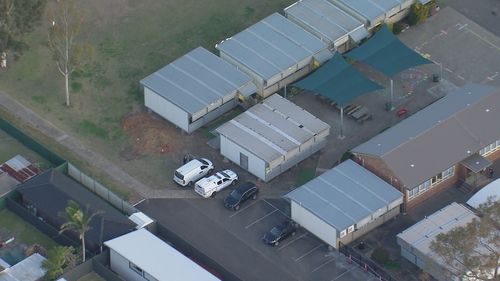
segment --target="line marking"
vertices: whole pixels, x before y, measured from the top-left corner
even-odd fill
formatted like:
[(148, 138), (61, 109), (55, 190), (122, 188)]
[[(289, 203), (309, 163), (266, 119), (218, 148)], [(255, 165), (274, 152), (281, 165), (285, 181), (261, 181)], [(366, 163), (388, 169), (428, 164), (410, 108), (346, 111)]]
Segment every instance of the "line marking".
[(470, 32), (480, 39), (481, 40), (486, 43), (492, 46), (492, 48), (494, 48), (500, 51), (500, 47), (499, 47), (493, 43), (485, 39), (475, 32), (470, 29), (471, 28), (466, 28), (466, 30)]
[(351, 271), (357, 267), (354, 265), (352, 267), (336, 277), (337, 278), (330, 280), (333, 281), (337, 280), (347, 273)]
[(259, 202), (258, 200), (254, 200), (256, 201), (239, 210), (235, 212), (229, 216), (231, 218), (242, 212), (252, 206)]
[(277, 207), (271, 203), (264, 199), (262, 200), (277, 210), (281, 213), (286, 217), (289, 219), (291, 218)]
[(452, 70), (446, 67), (445, 66), (445, 70), (451, 73), (454, 72)]
[(295, 259), (296, 262), (300, 260), (313, 252), (319, 248), (323, 246), (323, 244), (320, 244), (301, 256)]
[(330, 259), (317, 267), (313, 270), (312, 269), (311, 273), (315, 272), (323, 267), (328, 264), (335, 260), (338, 257), (334, 257)]
[(458, 74), (455, 75), (462, 80), (465, 80), (465, 78)]
[(270, 215), (276, 212), (277, 210), (276, 208), (275, 210), (269, 213), (268, 213), (262, 217), (256, 220), (250, 224), (245, 227), (245, 229), (247, 229), (253, 225), (264, 219)]
[(292, 240), (291, 240), (285, 244), (284, 244), (280, 247), (277, 249), (280, 250), (288, 246), (298, 240), (308, 235), (308, 232), (307, 232), (303, 234), (299, 236), (298, 236)]
[(465, 24), (461, 26), (457, 29), (460, 30), (461, 30), (467, 27), (468, 25), (469, 24)]

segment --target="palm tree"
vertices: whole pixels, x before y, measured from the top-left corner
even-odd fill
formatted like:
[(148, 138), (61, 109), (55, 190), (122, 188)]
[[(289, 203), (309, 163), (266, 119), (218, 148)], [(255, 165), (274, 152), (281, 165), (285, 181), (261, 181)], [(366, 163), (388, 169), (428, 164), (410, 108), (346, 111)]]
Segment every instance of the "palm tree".
[(85, 241), (85, 233), (91, 229), (90, 224), (91, 220), (96, 216), (103, 212), (99, 212), (89, 213), (88, 206), (86, 212), (82, 211), (79, 205), (74, 200), (70, 200), (67, 207), (65, 209), (65, 215), (67, 219), (67, 222), (61, 225), (59, 233), (62, 233), (66, 231), (75, 231), (79, 234), (79, 238), (82, 243), (82, 262), (85, 262), (86, 258)]
[(42, 266), (46, 271), (44, 279), (49, 280), (54, 280), (63, 273), (65, 269), (69, 266), (74, 266), (76, 262), (75, 263), (76, 258), (74, 254), (74, 247), (56, 246), (48, 251), (47, 255), (47, 259), (42, 262)]

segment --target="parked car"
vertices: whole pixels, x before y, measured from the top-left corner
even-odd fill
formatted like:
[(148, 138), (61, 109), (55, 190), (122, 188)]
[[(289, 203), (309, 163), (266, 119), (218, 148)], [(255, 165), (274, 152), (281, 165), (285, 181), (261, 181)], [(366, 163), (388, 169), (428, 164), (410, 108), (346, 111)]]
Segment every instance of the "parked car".
[(207, 159), (203, 158), (194, 159), (185, 164), (179, 168), (174, 172), (174, 176), (173, 178), (175, 182), (182, 186), (192, 186), (194, 182), (198, 180), (208, 174), (212, 171), (214, 167), (211, 161)]
[(255, 200), (259, 191), (257, 187), (254, 183), (249, 182), (245, 182), (235, 189), (229, 194), (225, 197), (224, 202), (224, 206), (229, 209), (239, 210), (241, 204), (249, 199)]
[(238, 177), (236, 173), (230, 170), (225, 170), (221, 172), (218, 172), (212, 176), (203, 178), (196, 182), (195, 187), (195, 191), (202, 196), (206, 198), (210, 197), (214, 197), (216, 193), (220, 191), (226, 187), (230, 185), (235, 185), (238, 179)]
[(271, 230), (264, 235), (263, 240), (266, 244), (271, 245), (277, 246), (280, 242), (282, 240), (288, 237), (289, 236), (293, 236), (298, 228), (298, 225), (294, 222), (290, 220), (286, 220), (278, 225), (274, 226)]

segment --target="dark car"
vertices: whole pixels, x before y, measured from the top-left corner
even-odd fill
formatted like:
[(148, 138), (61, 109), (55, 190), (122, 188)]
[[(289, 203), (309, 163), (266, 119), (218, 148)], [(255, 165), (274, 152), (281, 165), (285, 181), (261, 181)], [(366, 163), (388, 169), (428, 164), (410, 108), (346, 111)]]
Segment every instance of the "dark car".
[(239, 210), (241, 204), (250, 198), (254, 200), (256, 199), (258, 192), (257, 186), (253, 183), (249, 182), (245, 182), (239, 186), (226, 196), (224, 200), (224, 206), (229, 209)]
[(266, 244), (271, 245), (277, 246), (281, 240), (285, 239), (286, 238), (291, 235), (293, 236), (298, 228), (298, 225), (294, 222), (290, 220), (287, 220), (274, 227), (268, 232), (264, 235), (263, 240)]

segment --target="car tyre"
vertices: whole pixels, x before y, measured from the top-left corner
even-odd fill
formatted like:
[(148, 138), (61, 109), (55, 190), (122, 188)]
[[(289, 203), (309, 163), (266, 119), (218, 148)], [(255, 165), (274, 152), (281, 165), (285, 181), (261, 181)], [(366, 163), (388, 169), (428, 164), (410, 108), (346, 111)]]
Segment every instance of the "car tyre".
[(237, 181), (236, 179), (232, 181), (231, 184), (232, 186), (236, 185)]
[(213, 172), (213, 168), (210, 168), (207, 173), (207, 174), (211, 174)]
[(238, 211), (240, 209), (240, 205), (235, 205), (234, 208), (234, 210)]
[(254, 193), (252, 196), (252, 200), (256, 200), (257, 196), (257, 193)]
[(187, 186), (190, 187), (194, 186), (193, 185), (193, 182), (191, 181), (189, 182), (188, 182)]
[(216, 196), (216, 192), (215, 191), (209, 196), (212, 198), (214, 198)]
[(296, 233), (294, 230), (291, 234), (291, 236), (294, 236)]

